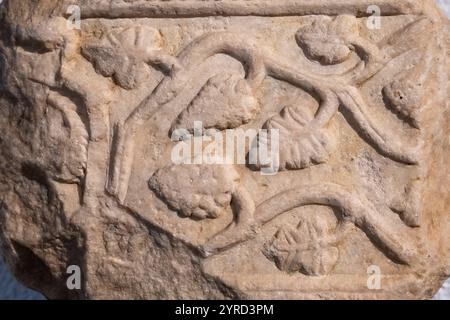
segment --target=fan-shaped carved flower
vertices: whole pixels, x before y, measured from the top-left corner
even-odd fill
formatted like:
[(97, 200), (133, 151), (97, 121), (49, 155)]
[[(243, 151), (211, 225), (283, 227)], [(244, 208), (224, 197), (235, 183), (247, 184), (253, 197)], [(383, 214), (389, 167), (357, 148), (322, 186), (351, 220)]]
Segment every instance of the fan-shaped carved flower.
[(217, 218), (226, 212), (230, 205), (235, 186), (239, 178), (238, 173), (234, 170), (232, 166), (222, 165), (173, 165), (157, 170), (150, 179), (149, 184), (150, 189), (172, 209), (176, 211), (183, 217), (190, 217), (196, 220), (200, 220), (208, 218), (213, 219)]
[[(271, 138), (272, 130), (278, 130), (279, 136), (279, 171), (292, 170), (297, 170), (307, 168), (317, 164), (324, 163), (328, 158), (335, 146), (335, 140), (333, 136), (326, 127), (321, 127), (314, 123), (314, 114), (309, 110), (300, 106), (287, 106), (277, 115), (271, 118), (264, 124), (263, 129), (268, 130), (268, 134), (258, 136), (258, 146), (266, 145), (271, 149), (272, 136)], [(266, 165), (263, 161), (259, 161), (255, 168), (260, 169)]]
[(339, 257), (339, 251), (336, 245), (341, 235), (336, 235), (335, 230), (332, 225), (328, 220), (321, 217), (315, 217), (310, 221), (302, 220), (296, 228), (288, 227), (280, 228), (269, 242), (265, 246), (263, 252), (268, 259), (274, 261), (276, 265), (281, 271), (290, 272), (300, 272), (309, 275), (317, 276), (329, 274), (335, 266)]
[(351, 43), (351, 39), (358, 35), (358, 27), (356, 18), (352, 16), (343, 15), (332, 18), (325, 18), (315, 21), (311, 24), (298, 30), (296, 37), (298, 43), (304, 51), (306, 56), (311, 59), (319, 62), (325, 65), (331, 65), (341, 63), (348, 59), (351, 53), (354, 49)]
[(83, 55), (93, 64), (96, 71), (106, 77), (112, 77), (117, 84), (126, 89), (132, 89), (136, 87), (137, 83), (136, 77), (139, 69), (143, 67), (142, 63), (147, 62), (148, 58), (155, 56), (156, 53), (161, 51), (162, 45), (162, 39), (160, 33), (156, 29), (145, 27), (133, 27), (117, 32), (111, 32), (107, 34), (99, 41), (94, 41), (83, 46), (82, 51)]

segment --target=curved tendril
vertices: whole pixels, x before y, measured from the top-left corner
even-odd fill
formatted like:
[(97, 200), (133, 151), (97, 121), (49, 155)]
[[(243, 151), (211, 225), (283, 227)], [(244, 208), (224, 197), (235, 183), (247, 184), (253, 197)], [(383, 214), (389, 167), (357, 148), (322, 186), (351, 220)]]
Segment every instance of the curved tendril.
[(252, 239), (258, 234), (258, 230), (278, 216), (295, 208), (310, 205), (322, 205), (339, 208), (342, 215), (339, 219), (343, 222), (352, 222), (369, 236), (378, 246), (382, 247), (390, 258), (397, 262), (410, 265), (417, 262), (416, 238), (412, 230), (403, 224), (389, 209), (377, 208), (365, 196), (345, 190), (342, 186), (331, 183), (301, 186), (278, 194), (259, 205), (256, 209), (255, 219), (246, 223), (237, 224), (210, 239), (203, 247), (203, 251), (207, 256), (219, 253), (241, 243)]

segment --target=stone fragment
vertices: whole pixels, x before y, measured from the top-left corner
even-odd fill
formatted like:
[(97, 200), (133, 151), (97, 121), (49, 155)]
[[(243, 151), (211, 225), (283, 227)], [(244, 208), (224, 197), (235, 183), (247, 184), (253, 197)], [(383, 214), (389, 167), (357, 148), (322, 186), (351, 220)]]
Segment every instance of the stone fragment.
[[(407, 0), (230, 0), (178, 1), (80, 0), (75, 8), (70, 0), (4, 0), (0, 5), (0, 243), (2, 255), (20, 281), (54, 299), (316, 299), (430, 299), (450, 275), (450, 198), (449, 23), (432, 0)], [(73, 275), (71, 270), (80, 270), (80, 290), (73, 290)], [(219, 153), (212, 164), (201, 154)], [(182, 145), (189, 154), (173, 159)], [(373, 277), (381, 278), (380, 287), (373, 287)], [(371, 16), (375, 7), (381, 16)], [(273, 156), (261, 156), (265, 149)]]

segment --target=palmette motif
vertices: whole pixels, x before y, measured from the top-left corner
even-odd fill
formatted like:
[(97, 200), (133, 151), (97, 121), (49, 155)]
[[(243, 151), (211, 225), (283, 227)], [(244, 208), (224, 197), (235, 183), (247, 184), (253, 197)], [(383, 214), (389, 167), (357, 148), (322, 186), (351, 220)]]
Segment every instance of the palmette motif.
[[(201, 13), (198, 17), (178, 1), (117, 3), (84, 1), (82, 8), (82, 31), (67, 31), (64, 18), (55, 15), (50, 22), (59, 33), (45, 37), (41, 23), (26, 41), (39, 43), (43, 50), (26, 51), (27, 45), (18, 45), (22, 60), (30, 63), (38, 54), (37, 66), (15, 72), (38, 87), (35, 96), (44, 95), (49, 114), (48, 129), (43, 134), (55, 150), (59, 142), (53, 136), (62, 137), (62, 145), (73, 145), (61, 162), (49, 167), (44, 165), (51, 154), (24, 164), (20, 170), (31, 180), (48, 187), (63, 215), (64, 236), (62, 248), (78, 239), (81, 252), (101, 241), (102, 262), (88, 255), (98, 270), (91, 275), (93, 285), (81, 293), (91, 297), (102, 297), (96, 288), (104, 286), (102, 277), (128, 288), (123, 297), (273, 297), (269, 292), (279, 292), (288, 297), (319, 297), (321, 291), (330, 292), (330, 297), (398, 297), (403, 286), (410, 286), (411, 297), (427, 297), (430, 292), (422, 291), (415, 275), (439, 259), (438, 252), (446, 251), (438, 243), (448, 226), (434, 227), (445, 211), (440, 204), (430, 205), (430, 193), (442, 194), (440, 201), (448, 199), (448, 192), (437, 187), (437, 180), (446, 181), (448, 166), (444, 166), (441, 179), (432, 164), (444, 160), (447, 117), (446, 43), (443, 36), (429, 37), (445, 24), (431, 6), (396, 0), (393, 5), (380, 0), (382, 29), (371, 31), (357, 1), (327, 2), (309, 12), (302, 1), (263, 4), (267, 10), (260, 12), (261, 1), (220, 1), (213, 6), (210, 1), (192, 2)], [(210, 137), (207, 128), (224, 135), (231, 130), (279, 130), (279, 157), (275, 163), (248, 163), (178, 164), (172, 162), (171, 151), (182, 139), (170, 140), (179, 129), (197, 135), (192, 141)], [(10, 264), (18, 264), (28, 250), (48, 264), (39, 236), (30, 250), (18, 234), (1, 244), (13, 253)], [(114, 275), (118, 271), (155, 266), (155, 259), (161, 260), (149, 287), (135, 289), (146, 275), (125, 281)], [(386, 291), (378, 292), (366, 288), (366, 269), (379, 264), (389, 278)], [(159, 278), (171, 273), (184, 286), (161, 289)], [(36, 75), (34, 70), (46, 65), (47, 59), (59, 62), (53, 75)], [(271, 135), (256, 135), (248, 146), (267, 144), (271, 148)], [(2, 229), (6, 235), (21, 227), (5, 219)], [(423, 280), (431, 288), (446, 270)], [(260, 174), (266, 167), (278, 167), (273, 177)], [(62, 277), (62, 262), (48, 273)], [(14, 97), (12, 77), (5, 80), (7, 90)], [(7, 44), (3, 44), (7, 64), (13, 64)], [(178, 277), (191, 270), (200, 280)], [(101, 225), (102, 237), (96, 237), (92, 225)], [(47, 288), (58, 298), (65, 289)], [(200, 138), (194, 129), (196, 121), (202, 124)], [(176, 12), (172, 19), (151, 19), (170, 16), (165, 10)], [(242, 17), (239, 8), (247, 8), (249, 17)], [(185, 284), (197, 282), (189, 294)], [(7, 204), (15, 201), (13, 194), (3, 201)], [(252, 280), (241, 284), (239, 274)], [(217, 21), (212, 22), (206, 17), (217, 15)], [(9, 4), (4, 11), (13, 11), (15, 7)], [(285, 277), (296, 277), (298, 284)], [(114, 296), (109, 288), (105, 297)], [(86, 273), (92, 268), (86, 261)], [(37, 178), (32, 170), (42, 172)]]

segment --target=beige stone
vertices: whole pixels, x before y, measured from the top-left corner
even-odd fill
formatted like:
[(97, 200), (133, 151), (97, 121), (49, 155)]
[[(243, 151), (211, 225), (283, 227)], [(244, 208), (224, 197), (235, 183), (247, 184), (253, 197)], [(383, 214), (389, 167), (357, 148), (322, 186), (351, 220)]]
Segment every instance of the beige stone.
[[(0, 243), (4, 255), (16, 276), (25, 284), (52, 298), (186, 299), (190, 298), (335, 299), (427, 299), (433, 296), (450, 273), (450, 121), (448, 101), (449, 47), (449, 23), (432, 1), (389, 0), (221, 0), (217, 1), (69, 0), (4, 0), (0, 7)], [(220, 148), (219, 137), (228, 151), (235, 143), (225, 139), (228, 134), (247, 137), (241, 154), (234, 148), (232, 161), (222, 154), (209, 163), (203, 155), (215, 155)], [(81, 267), (81, 290), (67, 288), (68, 267), (74, 265)], [(265, 147), (274, 158), (252, 157), (252, 151)], [(196, 152), (174, 159), (175, 151), (193, 147)], [(80, 30), (76, 28), (76, 8), (67, 9), (76, 2), (81, 10)], [(379, 8), (380, 17), (371, 15)]]

